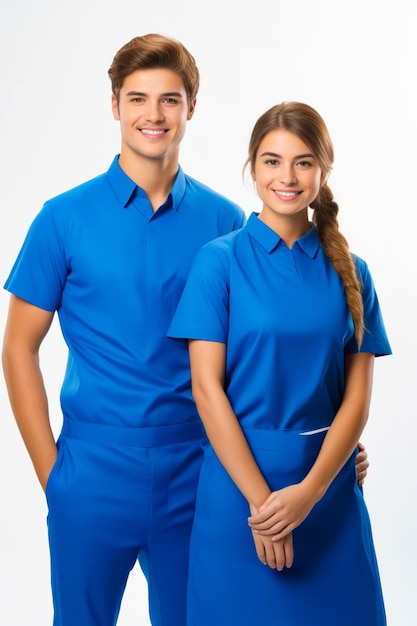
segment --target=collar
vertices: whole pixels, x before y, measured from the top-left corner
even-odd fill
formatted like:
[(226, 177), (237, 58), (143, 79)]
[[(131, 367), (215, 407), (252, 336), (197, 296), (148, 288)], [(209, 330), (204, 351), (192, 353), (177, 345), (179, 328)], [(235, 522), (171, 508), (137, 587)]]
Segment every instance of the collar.
[[(260, 213), (252, 212), (248, 220), (246, 227), (251, 236), (261, 244), (268, 253), (271, 253), (282, 241), (281, 237), (273, 230), (258, 218), (259, 214)], [(311, 228), (306, 234), (295, 242), (294, 245), (300, 247), (306, 254), (312, 258), (315, 257), (320, 246), (320, 242), (315, 225), (311, 223)]]
[[(113, 160), (107, 173), (107, 177), (110, 185), (114, 193), (121, 205), (125, 208), (129, 205), (135, 195), (138, 197), (146, 197), (146, 193), (144, 189), (137, 185), (121, 168), (118, 161), (120, 156), (118, 153)], [(185, 194), (186, 188), (186, 177), (181, 167), (179, 165), (177, 174), (167, 199), (167, 204), (172, 206), (173, 210), (177, 211)]]

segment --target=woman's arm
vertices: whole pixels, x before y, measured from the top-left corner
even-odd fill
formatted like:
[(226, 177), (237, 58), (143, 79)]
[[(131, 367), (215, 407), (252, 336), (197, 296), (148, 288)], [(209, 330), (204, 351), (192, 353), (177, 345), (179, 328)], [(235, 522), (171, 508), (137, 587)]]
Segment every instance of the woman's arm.
[[(208, 437), (220, 461), (234, 482), (247, 500), (252, 511), (256, 511), (265, 501), (271, 491), (256, 462), (224, 390), (224, 381), (226, 346), (222, 343), (198, 340), (189, 340), (189, 346), (193, 396)], [(256, 538), (255, 544), (258, 556), (262, 562), (280, 570), (285, 566), (290, 567), (293, 559), (291, 535), (276, 546), (270, 543), (269, 538)]]
[(371, 398), (373, 374), (374, 355), (369, 353), (358, 353), (347, 356), (345, 360), (345, 391), (342, 403), (326, 436), (319, 454), (312, 468), (302, 482), (272, 493), (256, 515), (249, 518), (249, 524), (254, 531), (272, 537), (273, 540), (280, 539), (300, 525), (316, 503), (322, 498), (333, 480), (351, 455), (366, 424)]
[(50, 327), (54, 314), (34, 306), (23, 300), (11, 295), (9, 310), (4, 339), (2, 357), (4, 374), (12, 409), (19, 429), (36, 471), (39, 480), (44, 490), (51, 469), (56, 459), (57, 451), (49, 419), (47, 398), (39, 363), (39, 348)]

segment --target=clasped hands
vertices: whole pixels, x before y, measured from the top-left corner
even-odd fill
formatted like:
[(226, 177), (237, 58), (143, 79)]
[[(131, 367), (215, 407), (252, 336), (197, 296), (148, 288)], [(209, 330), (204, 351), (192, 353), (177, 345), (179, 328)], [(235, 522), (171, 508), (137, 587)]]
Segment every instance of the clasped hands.
[(303, 522), (310, 512), (316, 502), (303, 484), (299, 483), (271, 493), (259, 509), (250, 504), (251, 515), (248, 519), (259, 560), (264, 564), (279, 571), (292, 566), (294, 555), (293, 550), (292, 531)]

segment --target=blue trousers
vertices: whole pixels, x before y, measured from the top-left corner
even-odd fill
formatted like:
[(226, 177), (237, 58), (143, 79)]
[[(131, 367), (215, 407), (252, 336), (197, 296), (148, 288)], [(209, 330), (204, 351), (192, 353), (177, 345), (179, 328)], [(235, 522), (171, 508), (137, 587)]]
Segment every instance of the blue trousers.
[(189, 542), (194, 513), (196, 489), (201, 463), (203, 431), (200, 422), (157, 428), (118, 428), (66, 419), (58, 443), (58, 457), (47, 483), (48, 527), (51, 562), (51, 579), (54, 608), (54, 626), (112, 626), (116, 624), (128, 575), (138, 559), (148, 583), (150, 616), (153, 626), (184, 626), (186, 619), (186, 589), (188, 573)]

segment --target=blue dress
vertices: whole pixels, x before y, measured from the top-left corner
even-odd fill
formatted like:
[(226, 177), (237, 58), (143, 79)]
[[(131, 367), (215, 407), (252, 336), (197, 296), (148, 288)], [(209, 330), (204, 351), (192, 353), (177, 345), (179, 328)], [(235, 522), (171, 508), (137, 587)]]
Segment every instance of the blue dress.
[[(340, 279), (323, 252), (314, 226), (289, 249), (276, 233), (252, 214), (245, 228), (206, 244), (197, 256), (169, 331), (170, 337), (203, 339), (227, 344), (225, 385), (228, 397), (260, 467), (271, 488), (275, 490), (302, 480), (314, 463), (326, 433), (341, 403), (344, 389), (344, 355), (358, 351), (353, 324)], [(279, 572), (259, 563), (248, 522), (248, 505), (208, 444), (199, 481), (190, 557), (188, 626), (254, 626), (384, 626), (386, 622), (383, 599), (369, 518), (362, 491), (357, 485), (354, 453), (307, 519), (293, 532), (295, 557), (293, 567)], [(381, 355), (391, 353), (373, 283), (365, 261), (353, 257), (362, 280), (366, 330), (361, 351)]]

